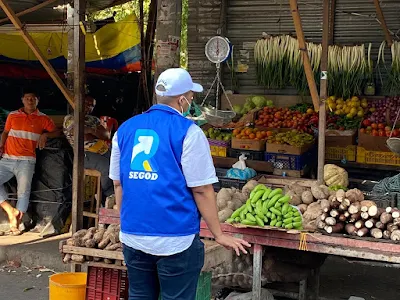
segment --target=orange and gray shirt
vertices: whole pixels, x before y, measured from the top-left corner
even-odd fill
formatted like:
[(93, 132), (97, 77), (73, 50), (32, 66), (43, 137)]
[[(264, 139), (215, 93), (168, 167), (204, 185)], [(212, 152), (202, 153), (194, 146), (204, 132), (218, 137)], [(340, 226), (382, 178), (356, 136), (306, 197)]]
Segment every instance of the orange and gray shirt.
[(30, 114), (25, 113), (23, 109), (20, 109), (9, 113), (4, 130), (8, 132), (8, 136), (4, 148), (3, 158), (19, 160), (27, 160), (36, 161), (36, 149), (39, 138), (45, 132), (52, 132), (57, 128), (51, 118), (37, 110)]

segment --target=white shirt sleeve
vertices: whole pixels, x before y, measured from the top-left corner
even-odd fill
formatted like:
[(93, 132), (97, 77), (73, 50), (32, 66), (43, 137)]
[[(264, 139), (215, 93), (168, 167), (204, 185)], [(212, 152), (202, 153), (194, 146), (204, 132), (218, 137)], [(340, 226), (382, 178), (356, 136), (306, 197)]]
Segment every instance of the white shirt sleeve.
[(116, 132), (112, 140), (112, 148), (110, 160), (109, 177), (112, 180), (119, 181), (120, 179), (120, 151), (118, 143), (117, 132)]
[(194, 124), (189, 128), (183, 143), (183, 150), (181, 160), (182, 170), (188, 187), (197, 187), (212, 184), (218, 182), (218, 180), (212, 158), (208, 141), (200, 127)]

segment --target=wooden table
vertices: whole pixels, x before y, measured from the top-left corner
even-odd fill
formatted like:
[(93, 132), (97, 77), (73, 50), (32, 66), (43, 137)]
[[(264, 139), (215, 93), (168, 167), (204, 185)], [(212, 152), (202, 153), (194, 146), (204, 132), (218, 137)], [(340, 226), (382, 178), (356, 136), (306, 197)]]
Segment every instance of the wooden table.
[[(261, 300), (261, 282), (262, 260), (262, 246), (268, 246), (299, 250), (301, 238), (306, 239), (307, 250), (312, 252), (340, 256), (391, 263), (400, 264), (400, 244), (384, 242), (377, 242), (368, 240), (354, 239), (346, 237), (324, 235), (317, 233), (288, 233), (284, 231), (252, 228), (237, 228), (227, 224), (221, 224), (223, 232), (244, 239), (253, 245), (253, 300)], [(315, 290), (307, 291), (307, 282), (300, 282), (299, 300), (304, 300), (309, 299), (314, 300), (318, 300), (319, 279), (319, 275), (317, 271), (310, 277), (309, 287)], [(212, 238), (212, 235), (206, 224), (202, 221), (200, 236)], [(312, 293), (307, 296), (307, 292)]]

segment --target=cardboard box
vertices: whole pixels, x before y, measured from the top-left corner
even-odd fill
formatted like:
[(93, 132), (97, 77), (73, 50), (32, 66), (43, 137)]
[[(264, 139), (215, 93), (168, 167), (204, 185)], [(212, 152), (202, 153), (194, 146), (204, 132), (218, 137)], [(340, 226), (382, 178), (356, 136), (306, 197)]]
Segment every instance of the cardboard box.
[(241, 139), (234, 138), (232, 138), (231, 147), (235, 149), (242, 149), (258, 151), (263, 151), (265, 148), (266, 141), (264, 140)]
[(391, 152), (387, 146), (386, 143), (388, 137), (373, 136), (368, 134), (359, 132), (358, 135), (358, 146), (370, 151)]
[(355, 130), (347, 130), (343, 131), (335, 130), (326, 130), (326, 142), (325, 140), (326, 147), (346, 147), (352, 145), (356, 145), (356, 135), (357, 131)]
[(290, 155), (300, 155), (304, 153), (310, 149), (314, 146), (314, 143), (303, 145), (305, 146), (299, 147), (288, 145), (277, 144), (267, 143), (266, 146), (266, 152), (269, 153), (292, 154)]

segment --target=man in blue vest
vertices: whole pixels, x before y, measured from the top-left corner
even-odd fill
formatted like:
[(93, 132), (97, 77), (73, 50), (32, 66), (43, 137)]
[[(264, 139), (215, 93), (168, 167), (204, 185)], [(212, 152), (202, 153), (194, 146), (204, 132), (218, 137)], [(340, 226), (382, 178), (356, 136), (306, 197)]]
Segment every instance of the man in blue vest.
[(122, 241), (125, 261), (128, 269), (130, 300), (157, 300), (160, 292), (163, 300), (195, 300), (198, 278), (204, 263), (204, 246), (199, 237), (200, 214), (204, 219), (218, 243), (235, 251), (238, 256), (240, 252), (247, 253), (244, 247), (251, 247), (247, 242), (224, 234), (221, 230), (217, 213), (215, 194), (212, 184), (218, 182), (207, 139), (199, 127), (182, 115), (190, 109), (194, 92), (203, 92), (202, 86), (193, 82), (188, 72), (180, 68), (167, 70), (160, 75), (156, 85), (157, 103), (144, 113), (128, 120), (119, 128), (113, 139), (110, 169), (110, 177), (114, 182), (117, 205), (120, 210), (121, 224), (120, 240)]

